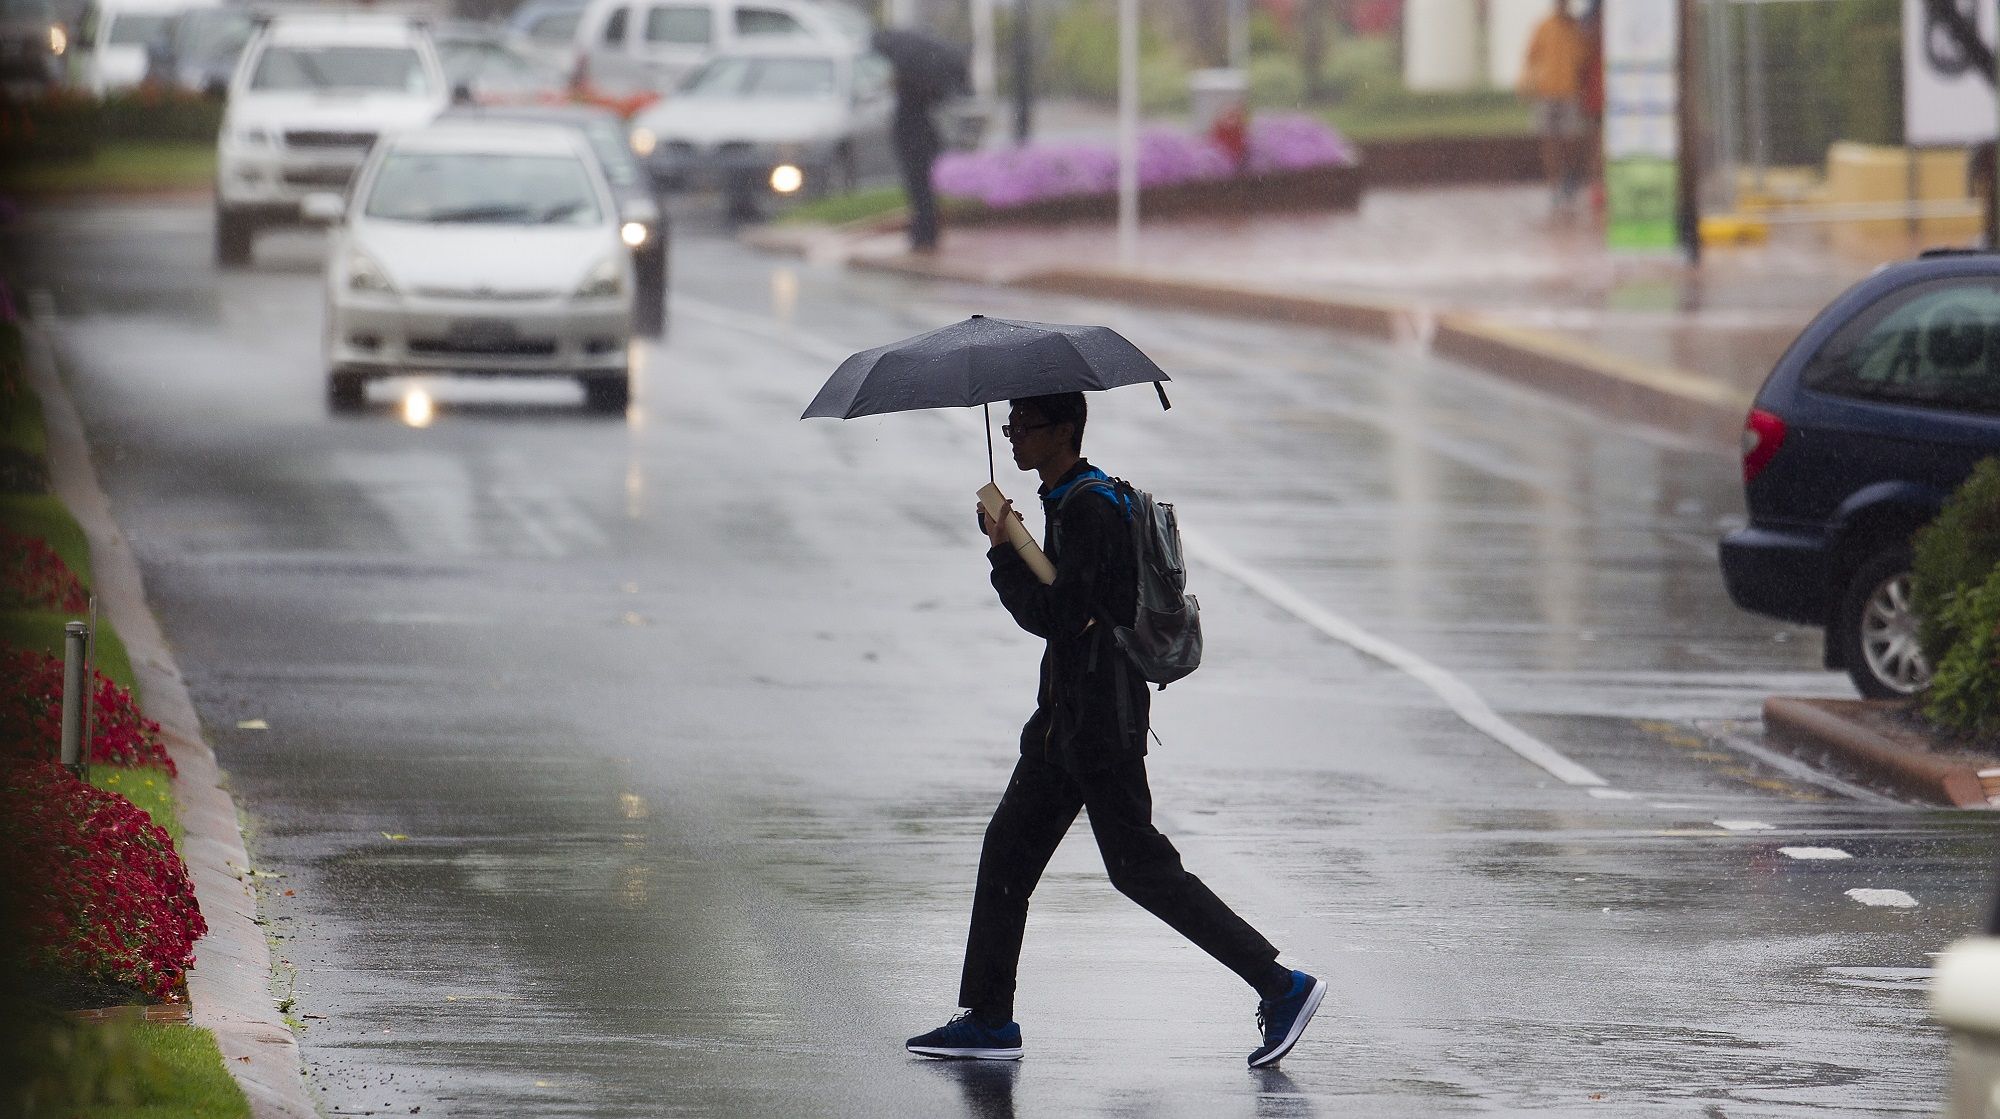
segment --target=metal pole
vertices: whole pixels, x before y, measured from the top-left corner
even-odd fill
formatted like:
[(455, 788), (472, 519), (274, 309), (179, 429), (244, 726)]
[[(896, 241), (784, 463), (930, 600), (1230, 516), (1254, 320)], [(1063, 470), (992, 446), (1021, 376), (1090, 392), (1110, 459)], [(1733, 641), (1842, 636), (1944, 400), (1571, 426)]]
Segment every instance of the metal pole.
[(83, 723), (86, 650), (89, 628), (85, 622), (71, 621), (66, 624), (64, 638), (64, 675), (60, 727), (60, 763), (81, 776), (84, 762), (83, 743)]
[(1015, 16), (1012, 36), (1014, 96), (1015, 102), (1014, 139), (1017, 145), (1026, 145), (1031, 137), (1032, 97), (1032, 51), (1031, 46), (1032, 0), (1016, 0), (1014, 7)]
[(1707, 35), (1708, 55), (1706, 62), (1713, 102), (1712, 132), (1716, 158), (1718, 183), (1712, 184), (1715, 199), (1722, 208), (1733, 211), (1736, 207), (1736, 173), (1738, 158), (1736, 133), (1738, 112), (1735, 94), (1736, 79), (1731, 31), (1734, 5), (1723, 0), (1707, 0)]
[(1248, 0), (1228, 0), (1228, 65), (1233, 69), (1247, 73), (1249, 62), (1249, 42), (1250, 36), (1248, 12)]
[(1745, 9), (1745, 49), (1747, 57), (1746, 78), (1751, 150), (1757, 190), (1764, 191), (1769, 160), (1769, 140), (1763, 30), (1762, 2), (1751, 2)]
[(1694, 100), (1696, 51), (1692, 39), (1694, 27), (1693, 0), (1679, 0), (1676, 31), (1678, 60), (1676, 77), (1678, 216), (1680, 239), (1685, 257), (1690, 265), (1699, 265), (1701, 252), (1698, 178), (1701, 172), (1701, 161), (1698, 147), (1700, 132), (1697, 126)]
[(974, 96), (981, 102), (982, 111), (989, 109), (996, 87), (994, 0), (971, 0), (971, 18), (973, 45), (971, 65), (971, 78)]
[(1121, 264), (1131, 265), (1136, 255), (1138, 224), (1138, 71), (1139, 65), (1138, 0), (1120, 0), (1119, 13), (1120, 29), (1119, 117), (1118, 124), (1119, 169), (1118, 186), (1118, 253)]

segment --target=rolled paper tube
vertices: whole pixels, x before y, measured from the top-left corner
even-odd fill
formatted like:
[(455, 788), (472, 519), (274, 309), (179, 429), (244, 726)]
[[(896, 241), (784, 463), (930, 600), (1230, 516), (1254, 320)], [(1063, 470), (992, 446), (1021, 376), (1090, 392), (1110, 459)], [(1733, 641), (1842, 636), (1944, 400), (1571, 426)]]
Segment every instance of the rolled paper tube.
[[(1043, 584), (1053, 584), (1055, 577), (1055, 569), (1016, 512), (1008, 517), (1005, 526), (1007, 536), (1021, 558)], [(978, 497), (988, 518), (999, 518), (1005, 497), (994, 484), (989, 483), (979, 488)]]

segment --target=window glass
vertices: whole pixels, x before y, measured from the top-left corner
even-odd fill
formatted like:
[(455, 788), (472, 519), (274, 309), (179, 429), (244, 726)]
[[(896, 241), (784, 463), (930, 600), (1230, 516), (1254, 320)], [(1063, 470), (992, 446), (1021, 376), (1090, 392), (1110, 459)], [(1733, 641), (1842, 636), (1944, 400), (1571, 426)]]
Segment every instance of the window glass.
[(365, 208), (367, 217), (437, 224), (590, 225), (602, 220), (597, 195), (586, 167), (575, 157), (454, 152), (392, 152), (385, 158), (373, 182)]
[(1802, 379), (1806, 387), (1827, 393), (1917, 405), (2000, 413), (2000, 278), (1933, 280), (1890, 294), (1840, 328), (1809, 365)]
[(49, 0), (0, 0), (0, 18), (30, 20), (49, 20), (53, 18), (53, 9)]
[(172, 18), (171, 14), (139, 13), (127, 13), (112, 15), (106, 42), (110, 45), (144, 45), (165, 29)]
[(628, 139), (621, 128), (609, 121), (593, 120), (584, 126), (584, 132), (608, 179), (616, 186), (624, 187), (638, 184), (641, 180), (641, 173), (631, 151)]
[(619, 8), (612, 13), (605, 25), (602, 35), (602, 41), (608, 45), (622, 45), (625, 41), (629, 12), (628, 8)]
[(800, 33), (802, 29), (796, 19), (784, 12), (766, 9), (740, 8), (735, 13), (735, 30), (738, 37), (751, 37), (769, 35), (787, 35)]
[(259, 57), (249, 88), (260, 90), (303, 91), (343, 90), (424, 94), (430, 91), (430, 83), (417, 50), (405, 47), (347, 46), (272, 46)]
[(718, 59), (693, 74), (682, 91), (684, 95), (699, 97), (758, 98), (819, 98), (833, 95), (836, 88), (836, 71), (832, 59), (803, 57), (763, 58), (733, 56)]
[(553, 13), (535, 22), (529, 32), (529, 37), (538, 42), (553, 44), (570, 42), (574, 39), (577, 26), (581, 18), (582, 8)]
[(649, 42), (695, 45), (708, 45), (713, 39), (712, 12), (708, 7), (676, 6), (654, 7), (648, 14), (645, 36)]

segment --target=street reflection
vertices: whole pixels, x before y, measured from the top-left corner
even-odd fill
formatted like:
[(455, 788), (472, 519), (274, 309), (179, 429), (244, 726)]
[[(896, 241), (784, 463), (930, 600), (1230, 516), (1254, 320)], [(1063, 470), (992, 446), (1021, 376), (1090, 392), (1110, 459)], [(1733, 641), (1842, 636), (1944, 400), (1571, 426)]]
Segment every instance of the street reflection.
[(965, 1105), (965, 1114), (971, 1119), (1015, 1119), (1014, 1088), (1021, 1066), (1017, 1061), (969, 1061), (931, 1062), (943, 1075), (957, 1083)]
[(1258, 1092), (1254, 1114), (1261, 1119), (1296, 1119), (1318, 1115), (1317, 1109), (1296, 1083), (1280, 1068), (1269, 1067), (1251, 1070)]
[(773, 317), (781, 324), (791, 325), (794, 321), (799, 291), (799, 282), (797, 273), (793, 268), (780, 266), (772, 271), (770, 280)]

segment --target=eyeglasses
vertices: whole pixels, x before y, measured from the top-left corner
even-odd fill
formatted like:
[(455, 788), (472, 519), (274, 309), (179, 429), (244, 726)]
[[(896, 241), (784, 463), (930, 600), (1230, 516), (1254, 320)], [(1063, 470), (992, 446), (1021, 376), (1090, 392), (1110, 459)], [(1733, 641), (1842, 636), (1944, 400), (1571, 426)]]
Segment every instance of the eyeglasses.
[(1031, 432), (1046, 429), (1057, 425), (1048, 423), (1040, 424), (1002, 424), (1001, 431), (1003, 438), (1013, 438), (1017, 433), (1024, 435)]

